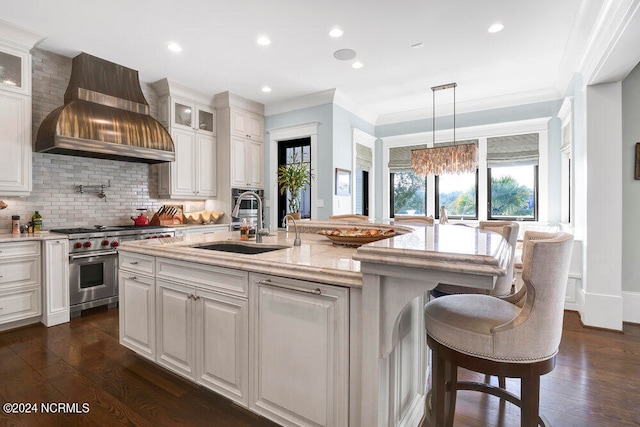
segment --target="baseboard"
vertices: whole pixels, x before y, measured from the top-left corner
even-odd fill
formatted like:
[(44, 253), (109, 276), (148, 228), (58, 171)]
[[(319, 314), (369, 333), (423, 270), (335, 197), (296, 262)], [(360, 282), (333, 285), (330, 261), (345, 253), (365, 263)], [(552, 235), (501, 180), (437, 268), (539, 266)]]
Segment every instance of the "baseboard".
[(63, 310), (54, 313), (46, 314), (42, 314), (42, 322), (45, 326), (49, 327), (70, 322), (70, 310)]
[(623, 313), (623, 296), (596, 294), (584, 292), (584, 305), (580, 310), (582, 322), (587, 326), (622, 331)]
[(640, 324), (640, 292), (626, 292), (622, 291), (623, 303), (623, 322), (635, 323)]

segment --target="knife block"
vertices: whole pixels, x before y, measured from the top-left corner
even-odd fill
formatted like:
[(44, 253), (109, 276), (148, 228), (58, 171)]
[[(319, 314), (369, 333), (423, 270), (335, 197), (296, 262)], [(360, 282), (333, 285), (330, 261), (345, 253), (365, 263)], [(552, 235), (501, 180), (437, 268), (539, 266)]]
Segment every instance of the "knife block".
[(174, 218), (171, 216), (163, 214), (159, 216), (156, 212), (152, 218), (150, 222), (151, 225), (154, 225), (159, 226), (157, 225), (167, 226), (174, 225)]

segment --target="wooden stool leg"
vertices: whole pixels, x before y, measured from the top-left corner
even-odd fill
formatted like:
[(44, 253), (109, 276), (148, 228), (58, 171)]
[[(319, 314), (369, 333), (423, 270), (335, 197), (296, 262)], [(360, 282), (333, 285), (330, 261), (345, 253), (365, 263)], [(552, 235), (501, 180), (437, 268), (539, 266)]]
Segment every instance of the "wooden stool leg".
[(446, 361), (440, 357), (439, 343), (432, 348), (432, 389), (431, 402), (432, 406), (431, 411), (431, 427), (440, 427), (444, 426), (445, 414), (445, 402), (446, 384), (445, 371)]
[(499, 376), (498, 378), (499, 386), (500, 388), (505, 389), (506, 389), (506, 378), (502, 376)]
[(540, 375), (532, 375), (531, 377), (523, 378), (521, 380), (521, 399), (522, 403), (521, 412), (521, 427), (537, 427), (538, 425), (540, 379)]
[(457, 392), (457, 366), (449, 362), (446, 362), (446, 370), (445, 370), (447, 389), (447, 395), (445, 407), (445, 426), (452, 427), (454, 419), (455, 413), (456, 402)]

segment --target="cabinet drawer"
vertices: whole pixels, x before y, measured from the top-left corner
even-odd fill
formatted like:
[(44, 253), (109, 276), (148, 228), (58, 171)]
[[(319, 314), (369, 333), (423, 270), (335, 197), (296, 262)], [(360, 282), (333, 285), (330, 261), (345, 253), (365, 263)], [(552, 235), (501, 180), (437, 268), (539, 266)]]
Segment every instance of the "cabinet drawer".
[(178, 261), (163, 259), (158, 259), (157, 266), (157, 273), (156, 277), (171, 280), (175, 282), (201, 285), (204, 289), (217, 290), (228, 294), (247, 297), (248, 293), (248, 273), (237, 270)]
[(153, 275), (155, 270), (154, 257), (145, 255), (121, 252), (119, 254), (119, 268), (134, 272), (150, 275)]
[(40, 256), (40, 242), (36, 241), (25, 241), (27, 242), (7, 243), (0, 244), (0, 260), (8, 258), (27, 256)]
[(28, 258), (26, 259), (0, 260), (0, 290), (9, 288), (40, 284), (40, 258)]
[(41, 287), (37, 285), (28, 287), (4, 291), (0, 291), (0, 324), (11, 322), (41, 315)]

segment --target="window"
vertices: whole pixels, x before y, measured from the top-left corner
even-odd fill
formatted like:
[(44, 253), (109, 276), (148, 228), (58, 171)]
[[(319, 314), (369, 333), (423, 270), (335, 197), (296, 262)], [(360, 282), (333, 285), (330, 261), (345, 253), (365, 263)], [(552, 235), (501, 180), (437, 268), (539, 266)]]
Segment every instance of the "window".
[(538, 190), (539, 133), (526, 134), (487, 138), (488, 198), (487, 219), (520, 220), (537, 220), (538, 208)]
[(390, 181), (392, 185), (390, 198), (391, 204), (390, 208), (391, 216), (400, 215), (422, 215), (426, 214), (426, 178), (417, 176), (412, 172), (396, 172), (390, 174)]
[(538, 167), (533, 165), (523, 165), (521, 166), (508, 166), (488, 168), (488, 174), (489, 202), (488, 219), (505, 220), (537, 220), (537, 173)]
[(436, 218), (440, 216), (440, 207), (445, 206), (448, 218), (457, 219), (478, 219), (478, 172), (474, 173), (455, 175), (444, 175), (436, 176), (435, 180), (436, 192), (435, 190)]

